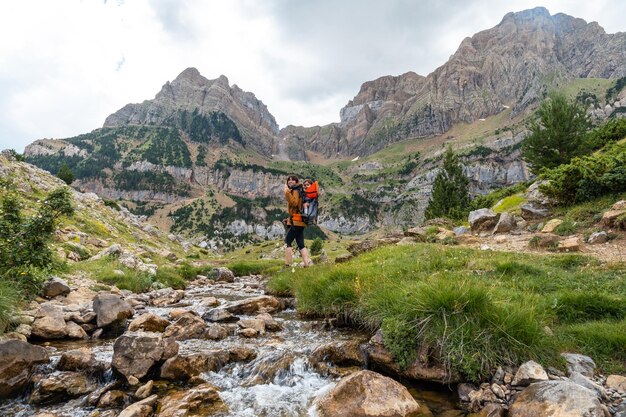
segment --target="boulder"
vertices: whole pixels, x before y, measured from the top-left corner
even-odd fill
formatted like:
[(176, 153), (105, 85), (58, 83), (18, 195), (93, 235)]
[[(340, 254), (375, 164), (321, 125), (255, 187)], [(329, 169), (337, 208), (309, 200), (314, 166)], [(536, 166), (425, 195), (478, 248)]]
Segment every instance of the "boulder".
[(212, 350), (207, 352), (179, 355), (170, 358), (165, 362), (161, 368), (160, 377), (166, 379), (176, 381), (185, 381), (191, 379), (203, 372), (213, 371), (217, 371), (223, 366), (232, 362), (239, 362), (252, 360), (256, 357), (256, 353), (253, 349), (235, 346), (227, 350)]
[(542, 219), (550, 216), (550, 211), (542, 206), (536, 205), (532, 203), (526, 203), (521, 206), (521, 216), (525, 221)]
[(98, 260), (99, 259), (110, 256), (114, 256), (119, 255), (122, 251), (122, 246), (118, 244), (114, 244), (109, 247), (101, 251), (92, 257), (91, 256), (90, 261)]
[(35, 365), (49, 362), (49, 357), (46, 349), (42, 347), (33, 345), (23, 341), (17, 340), (8, 340), (4, 341), (0, 341), (0, 369), (0, 398), (6, 398), (23, 391), (30, 381), (31, 375)]
[(100, 398), (97, 404), (97, 408), (108, 408), (119, 407), (123, 406), (128, 399), (128, 397), (123, 391), (119, 390), (111, 390), (104, 393)]
[(283, 309), (283, 305), (281, 303), (276, 297), (265, 295), (249, 298), (233, 302), (223, 307), (225, 310), (233, 314), (251, 315), (261, 313), (273, 313)]
[(230, 269), (223, 267), (218, 267), (213, 270), (215, 276), (215, 280), (219, 282), (227, 282), (229, 283), (234, 282), (235, 275), (234, 274)]
[(103, 293), (98, 294), (93, 301), (93, 309), (97, 316), (97, 327), (102, 328), (124, 320), (130, 317), (134, 314), (134, 311), (130, 305), (118, 295), (110, 293)]
[(475, 413), (471, 413), (466, 416), (468, 417), (504, 417), (506, 414), (506, 409), (502, 405), (494, 403), (487, 403), (484, 408), (482, 408), (479, 412)]
[(509, 417), (534, 417), (541, 416), (562, 417), (606, 417), (603, 408), (595, 392), (570, 381), (554, 380), (534, 383), (520, 393), (509, 409)]
[[(440, 363), (431, 355), (418, 355), (417, 359), (407, 367), (403, 368), (396, 363), (392, 354), (384, 345), (382, 331), (379, 330), (363, 347), (368, 363), (389, 373), (412, 379), (423, 380), (444, 383), (452, 383), (459, 382), (459, 376), (446, 370), (445, 366)], [(421, 357), (426, 357), (426, 361)]]
[(189, 312), (180, 316), (166, 328), (163, 334), (164, 338), (171, 338), (175, 340), (184, 340), (201, 338), (206, 330), (206, 325), (205, 321), (194, 313)]
[(95, 356), (93, 352), (87, 348), (81, 348), (79, 349), (67, 351), (62, 354), (56, 369), (63, 371), (70, 371), (89, 370), (95, 368), (97, 364)]
[(609, 375), (607, 378), (605, 385), (609, 388), (617, 391), (622, 393), (626, 393), (626, 378), (625, 376), (617, 375)]
[(130, 323), (129, 322), (128, 331), (136, 331), (159, 332), (164, 332), (166, 328), (170, 323), (167, 319), (152, 313), (145, 313), (133, 319)]
[(559, 235), (550, 234), (546, 234), (540, 233), (534, 235), (529, 241), (529, 246), (542, 248), (555, 247), (557, 246), (560, 239)]
[(365, 417), (400, 416), (411, 416), (419, 411), (420, 406), (405, 387), (392, 379), (371, 371), (363, 370), (341, 379), (332, 390), (314, 400), (314, 406), (320, 417), (344, 417), (360, 416)]
[(42, 295), (46, 298), (51, 298), (55, 297), (59, 295), (65, 295), (70, 292), (70, 288), (67, 283), (67, 282), (56, 276), (52, 276), (43, 284)]
[(415, 239), (423, 242), (426, 240), (427, 234), (426, 230), (424, 228), (420, 227), (414, 227), (405, 231), (404, 233), (407, 237), (411, 237)]
[(549, 379), (547, 374), (541, 365), (533, 361), (528, 361), (521, 365), (517, 371), (515, 375), (511, 384), (515, 386), (526, 386), (534, 382), (542, 381), (546, 381)]
[(576, 252), (580, 251), (582, 246), (582, 242), (580, 238), (576, 236), (572, 236), (559, 242), (557, 248), (558, 251), (563, 252)]
[(541, 233), (554, 233), (555, 229), (564, 222), (560, 219), (551, 219), (544, 225), (541, 231)]
[(86, 339), (89, 337), (88, 336), (85, 330), (80, 326), (72, 321), (70, 321), (66, 323), (66, 327), (67, 337), (71, 339)]
[(221, 399), (217, 388), (210, 384), (202, 384), (192, 388), (170, 394), (162, 398), (159, 403), (159, 409), (157, 417), (178, 417), (207, 416), (215, 414), (219, 411), (226, 411), (226, 407)]
[(237, 335), (248, 338), (252, 338), (258, 336), (259, 332), (255, 329), (251, 328), (242, 328), (244, 329), (239, 329), (236, 333)]
[(265, 322), (260, 319), (242, 319), (237, 322), (238, 327), (242, 329), (254, 329), (257, 334), (261, 335), (265, 335)]
[(203, 319), (209, 322), (234, 322), (239, 320), (239, 318), (222, 308), (215, 308), (209, 310), (202, 315)]
[(154, 385), (154, 384), (153, 380), (149, 380), (148, 382), (137, 389), (134, 395), (136, 398), (140, 399), (144, 399), (150, 396), (152, 392)]
[(516, 228), (516, 222), (513, 216), (506, 212), (502, 212), (499, 219), (493, 230), (493, 234), (500, 233), (507, 233)]
[(264, 324), (265, 330), (272, 332), (284, 330), (281, 324), (269, 314), (267, 313), (262, 313), (258, 315), (257, 314), (256, 319), (262, 320)]
[(581, 354), (569, 353), (562, 353), (561, 356), (566, 360), (568, 373), (571, 374), (574, 372), (577, 372), (585, 376), (590, 378), (594, 376), (596, 365), (592, 358)]
[(148, 294), (151, 306), (160, 307), (175, 304), (179, 302), (183, 299), (185, 294), (183, 290), (175, 290), (171, 288), (166, 288), (154, 291)]
[(94, 382), (88, 379), (84, 374), (76, 372), (66, 372), (52, 373), (36, 383), (28, 401), (34, 404), (56, 403), (81, 396), (95, 390), (97, 386)]
[(228, 349), (229, 358), (228, 361), (231, 362), (247, 362), (252, 360), (256, 358), (257, 354), (255, 350), (253, 349), (241, 346), (233, 346)]
[(155, 394), (145, 399), (131, 405), (122, 410), (118, 417), (147, 417), (152, 416), (154, 404), (158, 401), (158, 396)]
[(453, 230), (452, 230), (456, 237), (468, 234), (470, 231), (470, 229), (464, 226), (457, 226), (459, 227), (454, 227)]
[(176, 381), (184, 381), (203, 372), (212, 371), (216, 371), (229, 361), (229, 355), (227, 351), (213, 351), (182, 355), (177, 355), (166, 360), (161, 369), (160, 374), (161, 378)]
[(205, 307), (215, 307), (219, 305), (221, 303), (220, 302), (217, 298), (213, 297), (205, 297), (207, 298), (203, 298), (201, 302), (201, 305)]
[(358, 255), (358, 254), (370, 251), (376, 248), (380, 245), (380, 241), (367, 239), (367, 240), (360, 241), (352, 243), (347, 246), (347, 250), (354, 256)]
[(229, 331), (224, 326), (217, 324), (209, 324), (207, 327), (203, 336), (203, 338), (210, 340), (221, 340), (229, 336)]
[(483, 208), (481, 209), (469, 212), (468, 220), (472, 231), (484, 231), (492, 229), (497, 223), (500, 215), (487, 208)]
[(320, 346), (313, 350), (309, 357), (309, 361), (315, 365), (321, 362), (330, 362), (336, 365), (345, 366), (351, 366), (355, 365), (360, 366), (366, 364), (366, 358), (364, 353), (361, 349), (361, 342), (357, 340), (346, 341), (330, 342)]
[(590, 235), (587, 241), (587, 243), (592, 244), (602, 244), (607, 242), (608, 240), (608, 234), (604, 231), (598, 231), (600, 232), (595, 232)]
[(31, 335), (43, 339), (60, 339), (66, 337), (68, 330), (65, 321), (62, 317), (54, 316), (46, 316), (35, 319), (32, 326)]
[(601, 386), (585, 376), (578, 372), (572, 372), (569, 377), (569, 380), (581, 386), (594, 391), (599, 398), (608, 399), (605, 389)]
[(170, 339), (165, 339), (160, 333), (144, 332), (126, 332), (115, 341), (113, 348), (112, 368), (116, 371), (128, 378), (132, 376), (138, 379), (144, 377), (153, 366), (176, 355), (178, 351), (178, 343)]

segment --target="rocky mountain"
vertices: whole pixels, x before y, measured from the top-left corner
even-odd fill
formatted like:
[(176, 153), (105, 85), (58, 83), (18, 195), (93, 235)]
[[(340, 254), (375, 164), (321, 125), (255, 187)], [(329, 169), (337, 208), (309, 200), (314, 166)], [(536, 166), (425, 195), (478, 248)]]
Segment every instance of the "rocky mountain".
[(359, 93), (341, 111), (341, 123), (310, 127), (289, 126), (280, 130), (266, 106), (251, 93), (230, 85), (225, 75), (209, 81), (194, 68), (186, 69), (172, 81), (166, 83), (154, 99), (128, 105), (107, 117), (102, 128), (72, 138), (36, 141), (25, 150), (27, 160), (55, 174), (66, 163), (78, 179), (72, 184), (77, 189), (121, 202), (136, 214), (146, 214), (162, 226), (193, 236), (205, 247), (230, 247), (237, 242), (275, 238), (283, 233), (280, 221), (285, 215), (281, 194), (285, 176), (293, 172), (320, 180), (324, 191), (324, 205), (318, 222), (326, 233), (362, 233), (384, 226), (411, 226), (422, 219), (445, 145), (452, 145), (461, 156), (474, 194), (483, 194), (497, 188), (528, 180), (530, 175), (520, 156), (519, 146), (524, 137), (524, 118), (550, 88), (568, 88), (580, 92), (579, 80), (593, 81), (596, 89), (581, 92), (595, 118), (608, 117), (626, 110), (626, 33), (606, 34), (599, 25), (561, 14), (551, 16), (544, 7), (506, 15), (500, 24), (464, 40), (451, 59), (426, 77), (411, 72), (398, 76), (385, 76), (363, 84)]
[(466, 38), (447, 62), (426, 77), (410, 72), (396, 77), (386, 76), (363, 84), (358, 94), (340, 111), (341, 122), (331, 127), (304, 129), (291, 128), (281, 132), (281, 136), (291, 141), (291, 148), (301, 147), (328, 157), (368, 155), (392, 143), (409, 138), (426, 137), (445, 133), (455, 124), (463, 122), (468, 123), (497, 114), (510, 107), (514, 116), (537, 104), (549, 88), (557, 87), (577, 78), (618, 78), (626, 76), (626, 33), (607, 34), (596, 22), (590, 23), (561, 13), (551, 16), (545, 8), (540, 7), (530, 10), (507, 14), (497, 26)]
[(201, 75), (196, 68), (188, 68), (171, 82), (167, 82), (153, 100), (148, 100), (138, 104), (129, 104), (106, 118), (103, 128), (109, 128), (131, 125), (160, 126), (175, 126), (186, 127), (185, 119), (189, 119), (190, 129), (201, 123), (195, 118), (188, 118), (192, 114), (210, 115), (211, 120), (228, 120), (233, 121), (241, 135), (233, 133), (232, 138), (240, 141), (267, 156), (271, 155), (275, 147), (275, 139), (278, 132), (278, 125), (266, 107), (253, 93), (244, 91), (235, 85), (230, 88), (228, 79), (223, 75), (214, 80), (209, 80)]

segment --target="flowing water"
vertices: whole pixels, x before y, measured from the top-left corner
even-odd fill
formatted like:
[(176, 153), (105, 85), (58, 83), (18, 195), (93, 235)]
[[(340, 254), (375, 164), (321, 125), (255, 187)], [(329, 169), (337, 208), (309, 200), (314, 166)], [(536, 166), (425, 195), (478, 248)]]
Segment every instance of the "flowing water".
[[(247, 363), (234, 363), (226, 365), (218, 371), (200, 374), (204, 379), (220, 388), (220, 396), (228, 408), (228, 412), (220, 412), (211, 416), (264, 417), (313, 416), (311, 404), (315, 397), (333, 388), (337, 381), (336, 377), (321, 374), (315, 371), (308, 361), (309, 354), (317, 347), (327, 343), (366, 336), (351, 330), (336, 329), (324, 330), (321, 322), (299, 318), (294, 310), (290, 309), (272, 315), (282, 325), (283, 330), (248, 339), (235, 335), (219, 341), (195, 339), (179, 342), (179, 354), (192, 353), (238, 346), (253, 348), (257, 354), (256, 359)], [(222, 283), (205, 287), (190, 287), (185, 292), (185, 297), (177, 306), (196, 311), (201, 315), (208, 309), (202, 302), (206, 297), (215, 297), (222, 303), (239, 300), (264, 294), (259, 285), (259, 277), (240, 277), (233, 283)], [(56, 417), (83, 417), (96, 415), (95, 409), (86, 405), (86, 397), (48, 406), (34, 406), (27, 404), (28, 393), (24, 393), (23, 397), (0, 403), (0, 416), (28, 417), (44, 412), (52, 413)], [(53, 372), (62, 352), (81, 347), (89, 347), (100, 361), (111, 364), (114, 339), (91, 341), (65, 341), (46, 344), (50, 351), (51, 363), (46, 366), (45, 373)], [(430, 407), (435, 416), (442, 412), (457, 407), (451, 391), (421, 385), (407, 385), (413, 396)], [(147, 306), (146, 311), (167, 317), (171, 309), (167, 307), (157, 308)], [(110, 382), (113, 377), (110, 369), (99, 382), (101, 386)], [(169, 393), (175, 386), (169, 383), (166, 388)], [(135, 316), (143, 312), (139, 310)]]

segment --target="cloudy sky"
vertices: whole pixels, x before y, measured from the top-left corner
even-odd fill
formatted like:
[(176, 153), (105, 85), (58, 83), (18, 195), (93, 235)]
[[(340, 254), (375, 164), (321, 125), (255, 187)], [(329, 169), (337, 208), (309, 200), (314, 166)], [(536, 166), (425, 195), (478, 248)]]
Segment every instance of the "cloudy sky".
[(309, 126), (339, 121), (339, 109), (356, 95), (362, 83), (384, 75), (398, 75), (412, 70), (424, 76), (445, 62), (465, 37), (498, 24), (507, 12), (543, 6), (553, 14), (560, 12), (599, 23), (609, 34), (626, 30), (626, 2), (619, 0), (506, 1), (468, 0), (314, 0), (56, 0), (0, 0), (0, 149), (12, 148), (22, 153), (25, 145), (38, 138), (62, 138), (88, 132), (102, 125), (106, 117), (128, 103), (152, 99), (166, 81), (173, 79), (187, 67), (195, 67), (207, 78), (214, 79), (223, 74), (242, 89), (252, 92), (267, 105), (281, 127), (291, 124)]

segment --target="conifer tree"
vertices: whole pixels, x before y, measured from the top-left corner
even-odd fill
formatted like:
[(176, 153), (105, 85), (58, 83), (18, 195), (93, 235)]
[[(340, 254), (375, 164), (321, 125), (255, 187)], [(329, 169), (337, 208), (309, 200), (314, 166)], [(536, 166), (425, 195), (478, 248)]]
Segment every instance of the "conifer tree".
[(589, 127), (589, 122), (584, 108), (576, 102), (568, 100), (563, 94), (551, 93), (548, 98), (542, 102), (537, 112), (537, 118), (529, 123), (530, 134), (522, 144), (522, 152), (524, 160), (529, 164), (532, 172), (538, 175), (543, 168), (553, 168), (570, 162), (573, 157), (584, 155), (587, 151), (586, 134)]
[(68, 165), (64, 162), (62, 166), (60, 168), (57, 174), (57, 177), (64, 181), (67, 185), (69, 185), (74, 181), (75, 177)]
[(435, 179), (433, 186), (432, 193), (428, 206), (425, 212), (425, 218), (430, 219), (438, 217), (444, 217), (455, 220), (463, 219), (467, 214), (468, 208), (470, 203), (469, 192), (469, 181), (463, 172), (463, 168), (457, 156), (449, 146), (444, 156), (442, 168)]

